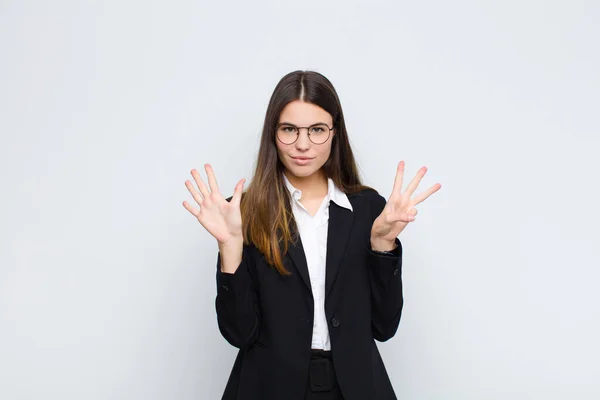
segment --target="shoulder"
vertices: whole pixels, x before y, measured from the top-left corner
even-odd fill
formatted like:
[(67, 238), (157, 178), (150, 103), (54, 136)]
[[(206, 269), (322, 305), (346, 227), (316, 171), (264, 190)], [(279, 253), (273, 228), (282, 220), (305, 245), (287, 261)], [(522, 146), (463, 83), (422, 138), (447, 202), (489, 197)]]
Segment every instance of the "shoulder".
[(375, 189), (371, 188), (366, 188), (355, 193), (347, 194), (347, 196), (353, 207), (367, 208), (370, 209), (371, 213), (377, 215), (382, 211), (386, 203), (386, 199), (381, 195)]

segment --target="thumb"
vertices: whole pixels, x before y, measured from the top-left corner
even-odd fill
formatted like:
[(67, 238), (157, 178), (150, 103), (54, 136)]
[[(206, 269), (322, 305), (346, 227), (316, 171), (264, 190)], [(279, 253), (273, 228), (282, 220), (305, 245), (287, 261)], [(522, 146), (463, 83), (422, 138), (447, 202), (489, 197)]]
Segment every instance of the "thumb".
[(234, 190), (234, 193), (232, 198), (231, 203), (237, 205), (235, 206), (239, 207), (241, 201), (241, 197), (245, 180), (246, 179), (241, 179), (237, 184)]

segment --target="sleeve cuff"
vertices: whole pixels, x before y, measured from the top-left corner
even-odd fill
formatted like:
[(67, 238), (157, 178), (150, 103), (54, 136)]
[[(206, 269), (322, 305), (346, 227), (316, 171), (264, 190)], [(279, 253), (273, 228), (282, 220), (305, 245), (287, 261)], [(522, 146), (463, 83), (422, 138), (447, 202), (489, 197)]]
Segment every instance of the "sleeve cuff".
[(395, 242), (396, 247), (392, 250), (385, 252), (377, 252), (372, 249), (370, 242), (369, 242), (368, 246), (368, 250), (370, 254), (378, 257), (394, 258), (397, 258), (402, 256), (402, 248), (400, 240), (396, 237)]
[(217, 268), (217, 277), (218, 291), (224, 293), (236, 292), (243, 288), (244, 286), (250, 279), (245, 257), (244, 256), (240, 264), (234, 273), (230, 273), (221, 271), (220, 252), (218, 253)]

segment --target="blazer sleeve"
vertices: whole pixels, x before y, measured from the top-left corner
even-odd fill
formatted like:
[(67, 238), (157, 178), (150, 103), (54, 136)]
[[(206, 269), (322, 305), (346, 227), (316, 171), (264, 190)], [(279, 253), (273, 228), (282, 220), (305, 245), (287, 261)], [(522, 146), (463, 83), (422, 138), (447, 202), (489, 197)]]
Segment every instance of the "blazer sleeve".
[[(402, 270), (402, 246), (400, 241), (397, 237), (395, 240), (396, 246), (391, 255), (374, 253), (369, 242), (367, 244), (367, 258), (371, 290), (371, 300), (372, 330), (374, 339), (382, 342), (386, 341), (394, 336), (399, 326), (403, 305)], [(386, 204), (386, 199), (377, 193), (372, 203), (372, 222), (379, 216)]]
[(258, 337), (260, 322), (257, 289), (252, 278), (251, 271), (253, 259), (251, 246), (243, 245), (243, 251), (242, 260), (235, 273), (221, 272), (221, 256), (218, 252), (216, 277), (217, 287), (217, 293), (215, 303), (219, 330), (224, 338), (232, 345), (241, 349), (247, 347), (255, 342)]

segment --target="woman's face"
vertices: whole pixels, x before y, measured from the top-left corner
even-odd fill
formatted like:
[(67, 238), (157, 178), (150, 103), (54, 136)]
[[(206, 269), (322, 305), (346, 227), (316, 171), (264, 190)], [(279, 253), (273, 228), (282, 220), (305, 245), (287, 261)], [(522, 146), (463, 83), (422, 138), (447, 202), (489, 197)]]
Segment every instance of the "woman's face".
[[(299, 129), (299, 136), (295, 142), (291, 144), (285, 144), (276, 138), (277, 147), (279, 158), (287, 170), (297, 177), (306, 177), (310, 176), (319, 170), (325, 163), (328, 159), (331, 151), (332, 140), (335, 132), (336, 131), (332, 130), (327, 140), (321, 144), (315, 144), (308, 138), (307, 129)], [(332, 117), (328, 112), (316, 105), (298, 100), (291, 102), (282, 110), (278, 123), (288, 123), (300, 127), (309, 127), (318, 123), (323, 123), (330, 127), (333, 125)], [(302, 160), (296, 159), (297, 157), (308, 158), (308, 160)]]

